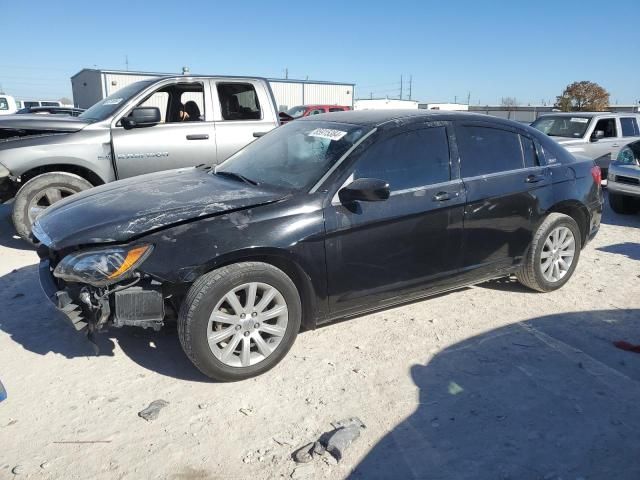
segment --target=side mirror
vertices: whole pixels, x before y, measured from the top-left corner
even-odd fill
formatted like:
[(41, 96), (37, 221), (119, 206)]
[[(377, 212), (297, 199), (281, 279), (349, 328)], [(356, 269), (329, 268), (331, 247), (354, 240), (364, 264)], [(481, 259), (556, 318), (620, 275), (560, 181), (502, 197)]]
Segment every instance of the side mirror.
[(385, 181), (377, 179), (367, 178), (361, 178), (354, 181), (340, 190), (338, 194), (341, 202), (345, 204), (351, 203), (355, 201), (383, 201), (389, 199), (390, 193), (389, 184)]
[(289, 115), (285, 112), (279, 112), (278, 116), (281, 123), (285, 123), (290, 121), (293, 120), (293, 117)]
[(135, 128), (152, 126), (161, 122), (161, 116), (159, 108), (155, 107), (138, 107), (133, 109), (129, 115), (121, 119), (122, 126), (127, 130)]
[(591, 141), (594, 142), (595, 142), (603, 138), (605, 133), (603, 130), (597, 130), (593, 132), (591, 136)]

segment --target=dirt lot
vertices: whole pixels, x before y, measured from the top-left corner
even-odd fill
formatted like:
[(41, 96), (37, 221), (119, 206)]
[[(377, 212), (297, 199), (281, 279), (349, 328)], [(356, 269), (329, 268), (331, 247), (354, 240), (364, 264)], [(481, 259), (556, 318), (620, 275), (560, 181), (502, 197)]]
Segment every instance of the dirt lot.
[[(153, 333), (135, 329), (117, 330), (100, 339), (101, 353), (94, 357), (89, 343), (69, 329), (38, 289), (35, 253), (13, 237), (6, 206), (0, 210), (0, 378), (8, 392), (8, 399), (0, 404), (0, 478), (111, 479), (307, 478), (552, 479), (640, 479), (640, 355), (616, 349), (611, 342), (619, 339), (640, 344), (640, 216), (622, 217), (607, 210), (601, 232), (583, 252), (574, 278), (562, 290), (549, 294), (535, 294), (510, 281), (497, 281), (302, 334), (286, 359), (266, 376), (234, 384), (213, 384), (197, 372), (182, 353), (175, 332)], [(290, 457), (293, 450), (331, 429), (331, 422), (357, 415), (367, 426), (337, 466), (326, 455), (299, 469)], [(156, 398), (170, 402), (155, 421), (146, 422), (136, 414)]]

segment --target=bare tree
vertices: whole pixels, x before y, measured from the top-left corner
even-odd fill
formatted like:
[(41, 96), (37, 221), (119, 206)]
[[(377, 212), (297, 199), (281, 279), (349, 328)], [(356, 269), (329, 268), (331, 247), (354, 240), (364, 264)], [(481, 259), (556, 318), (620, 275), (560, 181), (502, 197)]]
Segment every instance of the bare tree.
[(67, 97), (62, 97), (58, 100), (61, 104), (66, 105), (73, 105), (73, 101)]
[(556, 107), (563, 111), (605, 111), (609, 105), (609, 93), (602, 87), (596, 83), (588, 81), (575, 82), (567, 86), (562, 94), (556, 98)]
[(512, 118), (511, 117), (511, 112), (518, 106), (518, 102), (516, 98), (514, 97), (502, 97), (501, 100), (501, 106), (505, 107), (508, 113), (508, 119)]

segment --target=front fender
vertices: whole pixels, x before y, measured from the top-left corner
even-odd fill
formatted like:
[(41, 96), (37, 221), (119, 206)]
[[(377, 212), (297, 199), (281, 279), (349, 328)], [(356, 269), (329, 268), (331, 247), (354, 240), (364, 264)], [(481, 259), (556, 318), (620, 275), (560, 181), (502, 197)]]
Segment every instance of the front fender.
[(110, 139), (107, 131), (96, 130), (92, 131), (83, 130), (75, 133), (46, 135), (31, 137), (27, 137), (3, 143), (0, 149), (0, 163), (8, 169), (13, 177), (19, 177), (32, 170), (55, 165), (63, 165), (79, 167), (92, 171), (105, 183), (115, 180), (111, 159), (111, 152)]

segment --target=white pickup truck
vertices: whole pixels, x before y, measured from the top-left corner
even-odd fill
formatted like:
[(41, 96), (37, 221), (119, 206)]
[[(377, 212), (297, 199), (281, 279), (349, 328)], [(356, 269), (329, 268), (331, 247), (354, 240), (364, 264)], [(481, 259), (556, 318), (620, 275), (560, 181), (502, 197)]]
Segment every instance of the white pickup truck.
[(268, 80), (260, 78), (207, 76), (168, 76), (132, 83), (92, 106), (78, 117), (23, 115), (0, 118), (0, 202), (15, 198), (13, 209), (13, 222), (20, 237), (29, 238), (33, 221), (46, 208), (62, 198), (103, 183), (156, 171), (204, 164), (213, 165), (220, 163), (253, 140), (279, 125), (278, 111)]

